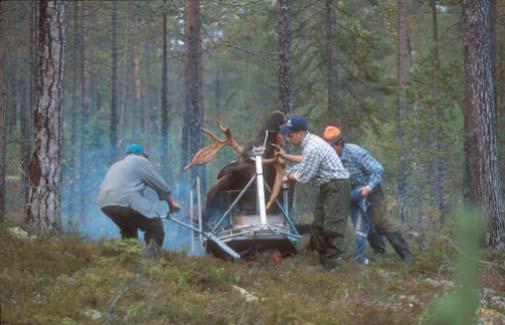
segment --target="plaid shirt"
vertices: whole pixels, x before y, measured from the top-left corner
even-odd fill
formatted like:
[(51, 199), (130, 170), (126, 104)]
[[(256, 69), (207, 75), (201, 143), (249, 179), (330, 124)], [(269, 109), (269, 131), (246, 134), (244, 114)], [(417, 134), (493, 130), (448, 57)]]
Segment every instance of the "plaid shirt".
[(383, 168), (381, 164), (371, 156), (368, 151), (358, 145), (345, 143), (341, 159), (344, 166), (349, 172), (350, 174), (351, 185), (353, 189), (359, 186), (363, 186), (368, 185), (372, 191), (382, 180), (383, 174)]
[(344, 167), (340, 159), (332, 147), (326, 142), (318, 136), (307, 133), (301, 145), (303, 151), (302, 153), (303, 159), (299, 164), (288, 167), (288, 172), (293, 174), (297, 181), (304, 183), (308, 183), (312, 178), (317, 185), (322, 185), (337, 179), (349, 179), (349, 172)]

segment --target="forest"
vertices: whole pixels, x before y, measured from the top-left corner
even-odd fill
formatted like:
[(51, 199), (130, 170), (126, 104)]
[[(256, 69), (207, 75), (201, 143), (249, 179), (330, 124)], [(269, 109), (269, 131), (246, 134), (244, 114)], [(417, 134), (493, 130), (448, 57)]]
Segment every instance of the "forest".
[[(418, 324), (505, 324), (505, 0), (196, 0), (96, 1), (28, 0), (0, 1), (0, 322), (8, 324), (169, 323)], [(131, 153), (131, 144), (141, 144), (150, 163), (168, 185), (181, 210), (157, 200), (160, 191), (148, 189), (144, 195), (154, 202), (157, 216), (166, 216), (169, 210), (174, 218), (193, 224), (204, 209), (225, 166), (241, 159), (236, 146), (223, 148), (209, 162), (185, 168), (210, 141), (209, 132), (229, 141), (229, 134), (242, 147), (263, 142), (264, 128), (275, 111), (289, 119), (303, 115), (311, 134), (322, 137), (327, 126), (338, 126), (345, 142), (363, 147), (383, 166), (382, 186), (388, 219), (398, 226), (412, 252), (413, 263), (402, 263), (389, 236), (386, 254), (377, 254), (371, 245), (365, 250), (371, 264), (352, 263), (355, 229), (346, 218), (344, 264), (336, 273), (320, 270), (317, 253), (310, 249), (309, 237), (294, 229), (297, 253), (278, 256), (269, 251), (236, 261), (213, 257), (201, 247), (201, 236), (168, 220), (160, 221), (165, 232), (158, 258), (146, 258), (143, 241), (121, 239), (122, 231), (96, 201), (110, 167)], [(295, 224), (310, 225), (320, 189), (318, 184), (297, 182), (289, 210)], [(301, 156), (302, 149), (290, 147), (285, 140), (282, 146)], [(268, 188), (269, 167), (263, 167)]]

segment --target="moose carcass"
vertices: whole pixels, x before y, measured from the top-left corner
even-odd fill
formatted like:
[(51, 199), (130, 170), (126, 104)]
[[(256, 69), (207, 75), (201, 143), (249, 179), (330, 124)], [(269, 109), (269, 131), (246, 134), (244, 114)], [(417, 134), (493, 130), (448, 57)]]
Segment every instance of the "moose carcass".
[[(184, 168), (188, 169), (194, 165), (203, 164), (213, 159), (218, 151), (225, 146), (231, 146), (237, 154), (237, 159), (223, 167), (218, 174), (217, 179), (207, 193), (207, 198), (203, 216), (205, 227), (219, 237), (230, 239), (228, 244), (242, 253), (268, 249), (277, 249), (287, 254), (294, 252), (293, 239), (297, 239), (297, 233), (292, 221), (292, 217), (289, 212), (293, 190), (286, 190), (282, 200), (277, 200), (282, 184), (282, 177), (284, 173), (283, 162), (274, 153), (283, 140), (278, 133), (278, 127), (288, 121), (286, 115), (279, 111), (274, 111), (259, 130), (255, 139), (243, 147), (236, 142), (229, 128), (224, 127), (218, 122), (219, 127), (224, 134), (226, 138), (221, 140), (212, 132), (202, 129), (211, 139), (212, 143), (195, 154), (193, 161)], [(260, 217), (262, 189), (258, 191), (260, 185), (255, 188), (250, 186), (253, 180), (264, 182), (270, 197), (269, 201), (263, 207), (267, 214), (266, 223)], [(259, 173), (256, 161), (259, 155), (262, 163)], [(213, 252), (213, 247), (208, 247), (213, 254), (220, 255), (218, 250)]]

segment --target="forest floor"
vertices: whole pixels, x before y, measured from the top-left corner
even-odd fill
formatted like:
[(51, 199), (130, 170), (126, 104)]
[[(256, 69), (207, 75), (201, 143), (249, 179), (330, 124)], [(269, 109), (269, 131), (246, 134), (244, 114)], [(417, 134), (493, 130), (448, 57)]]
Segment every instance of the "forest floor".
[[(430, 310), (433, 303), (459, 286), (454, 280), (456, 251), (448, 242), (436, 237), (426, 244), (422, 250), (415, 246), (416, 259), (412, 266), (404, 265), (393, 252), (383, 256), (371, 255), (373, 263), (364, 267), (350, 263), (345, 265), (337, 272), (331, 273), (320, 268), (316, 254), (303, 249), (299, 254), (276, 263), (267, 253), (251, 261), (225, 261), (211, 257), (191, 257), (181, 253), (164, 251), (158, 261), (145, 259), (142, 245), (137, 241), (104, 240), (95, 242), (85, 240), (76, 235), (54, 235), (49, 237), (31, 238), (0, 225), (0, 272), (1, 324), (166, 324), (170, 323), (185, 324), (274, 324), (432, 324)], [(505, 284), (504, 280), (505, 257), (494, 257), (492, 263), (480, 268), (480, 287), (476, 295), (480, 300), (472, 322), (483, 324), (505, 324)]]

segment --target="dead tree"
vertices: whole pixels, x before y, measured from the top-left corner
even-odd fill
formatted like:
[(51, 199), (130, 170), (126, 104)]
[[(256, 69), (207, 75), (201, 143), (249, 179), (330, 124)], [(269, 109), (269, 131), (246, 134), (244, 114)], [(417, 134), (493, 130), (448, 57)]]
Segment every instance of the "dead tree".
[(64, 1), (40, 1), (39, 29), (40, 33), (39, 46), (39, 66), (37, 78), (37, 95), (34, 118), (35, 126), (35, 148), (30, 164), (30, 198), (27, 210), (27, 222), (36, 229), (57, 229), (61, 228), (60, 211), (61, 154), (62, 142), (62, 115), (64, 46)]

